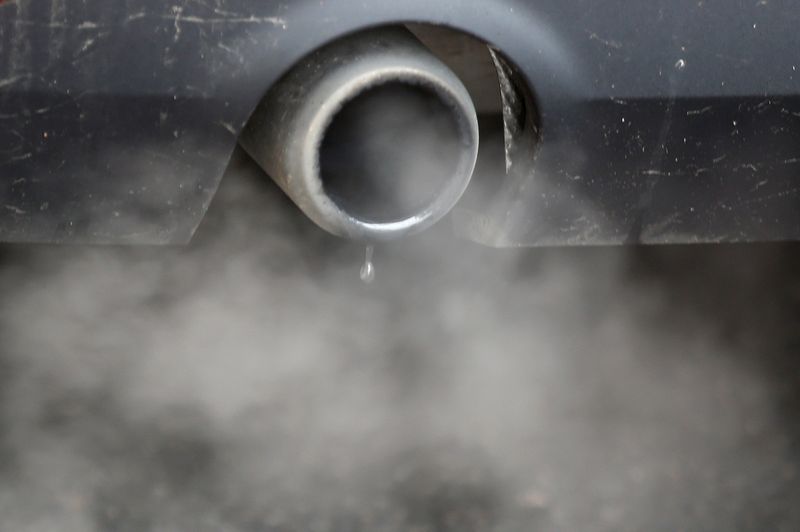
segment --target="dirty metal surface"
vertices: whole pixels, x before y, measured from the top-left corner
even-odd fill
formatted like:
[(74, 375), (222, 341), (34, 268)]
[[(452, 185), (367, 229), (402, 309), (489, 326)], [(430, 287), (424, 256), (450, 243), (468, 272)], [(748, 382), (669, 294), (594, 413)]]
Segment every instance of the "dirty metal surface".
[[(588, 2), (576, 0), (448, 0), (439, 2), (379, 0), (286, 1), (216, 0), (209, 2), (141, 0), (137, 2), (12, 0), (0, 3), (0, 241), (179, 243), (190, 239), (216, 190), (241, 129), (266, 90), (301, 57), (342, 34), (376, 25), (408, 21), (444, 24), (473, 34), (498, 48), (533, 89), (541, 133), (540, 142), (523, 163), (529, 166), (524, 187), (500, 171), (488, 177), (499, 189), (469, 223), (491, 228), (474, 239), (496, 245), (661, 243), (800, 239), (798, 176), (800, 169), (800, 65), (797, 61), (799, 10), (785, 2), (758, 2), (723, 5), (688, 0)], [(515, 197), (512, 218), (497, 198)]]

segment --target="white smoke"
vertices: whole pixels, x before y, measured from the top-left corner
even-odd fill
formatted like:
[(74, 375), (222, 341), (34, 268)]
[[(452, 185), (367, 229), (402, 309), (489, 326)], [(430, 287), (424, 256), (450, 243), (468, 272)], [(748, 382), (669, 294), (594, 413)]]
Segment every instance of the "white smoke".
[(6, 247), (0, 265), (0, 529), (17, 531), (160, 530), (301, 531), (456, 531), (754, 529), (764, 523), (777, 530), (798, 523), (797, 426), (782, 409), (797, 382), (797, 363), (777, 356), (796, 335), (776, 294), (787, 295), (798, 286), (762, 280), (787, 277), (780, 248), (760, 248), (759, 257), (741, 248), (649, 250), (612, 249), (497, 251), (453, 240), (444, 226), (425, 236), (376, 249), (377, 282), (367, 288), (358, 280), (363, 248), (327, 237), (305, 220), (248, 162), (235, 162), (194, 244), (185, 249)]

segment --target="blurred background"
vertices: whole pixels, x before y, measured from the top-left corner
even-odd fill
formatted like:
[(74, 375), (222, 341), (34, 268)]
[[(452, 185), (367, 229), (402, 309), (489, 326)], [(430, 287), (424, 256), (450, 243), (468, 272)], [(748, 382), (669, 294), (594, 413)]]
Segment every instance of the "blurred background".
[(776, 245), (510, 250), (487, 249), (453, 237), (446, 221), (429, 234), (375, 248), (376, 281), (368, 286), (359, 280), (364, 247), (330, 237), (307, 221), (253, 165), (237, 155), (193, 244), (185, 248), (0, 246), (0, 529), (14, 531), (220, 531), (319, 532), (799, 530), (800, 514), (800, 245)]

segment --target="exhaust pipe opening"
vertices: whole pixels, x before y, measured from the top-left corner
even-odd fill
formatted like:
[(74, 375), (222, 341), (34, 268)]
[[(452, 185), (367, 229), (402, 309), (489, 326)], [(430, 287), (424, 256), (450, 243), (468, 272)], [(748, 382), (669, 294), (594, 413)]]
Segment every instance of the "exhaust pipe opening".
[(455, 176), (471, 173), (470, 156), (465, 157), (464, 124), (459, 123), (453, 110), (436, 91), (427, 87), (401, 82), (388, 82), (357, 95), (338, 112), (325, 132), (319, 154), (319, 172), (324, 191), (339, 208), (354, 218), (372, 224), (393, 223), (417, 216), (429, 210), (446, 191)]
[(456, 75), (407, 30), (399, 27), (384, 27), (346, 37), (308, 56), (272, 88), (256, 110), (240, 138), (240, 144), (263, 169), (318, 226), (338, 236), (369, 241), (390, 240), (426, 229), (441, 219), (454, 207), (468, 186), (477, 160), (479, 136), (477, 115), (469, 93)]

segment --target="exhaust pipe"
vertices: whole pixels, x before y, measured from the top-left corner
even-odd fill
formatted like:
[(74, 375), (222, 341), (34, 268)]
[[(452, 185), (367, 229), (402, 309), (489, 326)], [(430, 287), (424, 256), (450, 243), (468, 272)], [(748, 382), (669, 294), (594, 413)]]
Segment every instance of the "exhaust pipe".
[(272, 88), (256, 110), (241, 137), (240, 144), (313, 222), (334, 235), (360, 240), (385, 241), (420, 231), (436, 223), (454, 207), (467, 187), (475, 167), (479, 141), (478, 123), (472, 99), (458, 77), (404, 28), (384, 28), (349, 36), (316, 52), (293, 69)]

